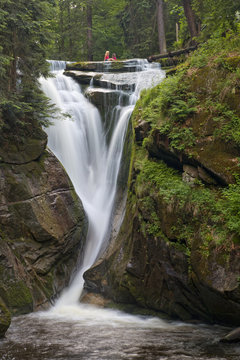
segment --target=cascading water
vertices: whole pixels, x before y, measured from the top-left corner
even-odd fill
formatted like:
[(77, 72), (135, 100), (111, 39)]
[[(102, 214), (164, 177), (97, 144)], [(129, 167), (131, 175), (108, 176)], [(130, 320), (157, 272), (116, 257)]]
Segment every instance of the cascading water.
[[(90, 267), (98, 255), (109, 227), (116, 189), (116, 184), (121, 161), (121, 155), (128, 121), (142, 87), (153, 85), (164, 77), (164, 73), (157, 69), (149, 68), (147, 61), (135, 61), (138, 72), (119, 74), (104, 73), (104, 79), (117, 85), (119, 93), (119, 103), (114, 109), (110, 106), (103, 122), (97, 110), (85, 97), (76, 83), (63, 75), (64, 62), (53, 62), (56, 77), (41, 81), (44, 91), (61, 110), (72, 115), (70, 119), (58, 120), (47, 130), (49, 137), (49, 146), (63, 164), (71, 178), (77, 192), (81, 198), (90, 222), (87, 244), (80, 270), (69, 288), (60, 298), (55, 306), (48, 311), (15, 317), (7, 333), (7, 338), (0, 342), (0, 358), (4, 360), (67, 360), (79, 359), (86, 360), (131, 360), (135, 359), (164, 360), (182, 360), (191, 359), (206, 360), (210, 359), (223, 360), (238, 360), (240, 352), (239, 345), (221, 344), (217, 342), (228, 330), (219, 326), (193, 325), (166, 321), (156, 318), (135, 316), (78, 303), (83, 284), (82, 275), (86, 268)], [(134, 92), (126, 94), (119, 91), (126, 81), (135, 88)], [(127, 106), (120, 106), (122, 99), (128, 97)], [(128, 66), (132, 67), (133, 61), (129, 61)]]
[[(111, 119), (108, 119), (109, 126), (114, 127), (111, 131), (112, 135), (108, 145), (106, 139), (106, 135), (109, 129), (103, 125), (99, 112), (87, 99), (83, 94), (79, 85), (72, 79), (63, 75), (64, 62), (51, 62), (52, 70), (56, 76), (47, 80), (42, 79), (41, 84), (45, 93), (62, 111), (71, 115), (71, 119), (55, 120), (53, 125), (47, 131), (49, 140), (48, 145), (63, 164), (72, 181), (76, 191), (82, 201), (89, 220), (89, 228), (86, 246), (80, 270), (69, 288), (65, 291), (55, 306), (77, 304), (82, 291), (83, 285), (82, 275), (95, 261), (103, 245), (108, 230), (114, 203), (117, 182), (125, 136), (129, 119), (141, 90), (159, 82), (165, 77), (159, 66), (154, 68), (145, 60), (133, 60), (131, 64), (136, 64), (137, 72), (117, 74), (109, 72), (103, 75), (103, 79), (118, 84), (130, 82), (135, 85), (135, 91), (128, 95), (128, 105), (124, 106), (118, 105), (112, 112)], [(118, 91), (120, 100), (123, 91)]]

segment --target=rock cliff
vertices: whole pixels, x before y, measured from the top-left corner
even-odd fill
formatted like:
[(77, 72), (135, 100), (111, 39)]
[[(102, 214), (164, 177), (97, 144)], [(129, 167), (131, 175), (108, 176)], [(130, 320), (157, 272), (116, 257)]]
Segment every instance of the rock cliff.
[(90, 293), (98, 293), (119, 304), (131, 304), (155, 311), (160, 311), (173, 317), (185, 320), (201, 319), (205, 321), (236, 325), (240, 324), (240, 228), (239, 219), (240, 187), (239, 178), (240, 172), (239, 161), (240, 145), (239, 130), (240, 122), (238, 62), (240, 58), (235, 52), (208, 58), (197, 67), (198, 56), (192, 58), (180, 68), (176, 75), (170, 77), (151, 91), (144, 92), (134, 111), (132, 118), (135, 143), (132, 150), (132, 163), (126, 212), (124, 220), (118, 235), (102, 258), (84, 275), (86, 282), (85, 288)]
[(81, 201), (76, 194), (68, 176), (60, 163), (52, 153), (46, 148), (47, 136), (42, 130), (36, 127), (28, 136), (22, 139), (2, 131), (1, 135), (0, 158), (0, 325), (0, 335), (3, 335), (10, 323), (10, 314), (18, 314), (25, 313), (48, 306), (58, 295), (61, 290), (68, 284), (78, 259), (78, 255), (83, 246), (87, 229), (87, 222)]

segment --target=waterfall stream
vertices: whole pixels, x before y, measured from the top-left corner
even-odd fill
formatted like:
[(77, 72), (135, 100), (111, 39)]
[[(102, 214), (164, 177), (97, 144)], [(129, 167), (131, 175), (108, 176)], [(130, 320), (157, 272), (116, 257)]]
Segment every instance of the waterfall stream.
[[(99, 112), (84, 95), (79, 85), (71, 78), (64, 75), (65, 62), (50, 62), (55, 77), (46, 80), (42, 79), (41, 84), (46, 95), (65, 113), (70, 114), (71, 118), (53, 120), (53, 125), (46, 130), (48, 134), (48, 145), (64, 166), (73, 183), (76, 191), (83, 203), (89, 222), (89, 227), (83, 259), (80, 270), (69, 287), (56, 303), (56, 307), (77, 304), (83, 288), (83, 274), (95, 261), (102, 247), (109, 229), (116, 191), (116, 187), (121, 161), (123, 146), (130, 116), (142, 89), (150, 87), (160, 82), (165, 76), (159, 65), (151, 65), (145, 60), (132, 60), (136, 66), (137, 72), (111, 73), (105, 73), (101, 79), (118, 84), (129, 83), (134, 84), (136, 91), (127, 93), (122, 91), (116, 91), (119, 100), (115, 107), (110, 111), (104, 125)], [(127, 99), (125, 107), (120, 105), (121, 98), (124, 94)], [(110, 131), (111, 127), (111, 136), (108, 143), (105, 137)]]

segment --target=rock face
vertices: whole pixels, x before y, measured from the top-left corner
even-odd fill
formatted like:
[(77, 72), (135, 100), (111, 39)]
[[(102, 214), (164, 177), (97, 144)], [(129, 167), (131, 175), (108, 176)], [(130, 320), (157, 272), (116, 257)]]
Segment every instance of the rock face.
[[(95, 265), (84, 274), (86, 282), (85, 288), (90, 293), (101, 294), (106, 298), (122, 304), (131, 304), (166, 313), (172, 317), (187, 320), (199, 319), (210, 322), (216, 322), (238, 326), (240, 322), (240, 230), (238, 223), (240, 192), (235, 176), (239, 173), (239, 140), (232, 128), (240, 111), (238, 98), (239, 90), (223, 87), (226, 77), (231, 75), (232, 83), (238, 82), (232, 69), (230, 75), (225, 67), (216, 67), (216, 63), (198, 69), (187, 70), (184, 77), (167, 79), (166, 87), (158, 86), (140, 100), (135, 108), (133, 117), (135, 145), (133, 149), (132, 162), (126, 213), (119, 234), (102, 257)], [(192, 110), (184, 94), (192, 92), (193, 96), (191, 102), (199, 105)], [(219, 109), (229, 109), (225, 117), (219, 115)], [(205, 98), (211, 105), (210, 110), (205, 103)]]
[(15, 154), (15, 145), (8, 144), (13, 151), (6, 155), (4, 149), (1, 148), (0, 177), (0, 222), (1, 226), (0, 237), (0, 300), (12, 314), (26, 313), (48, 305), (68, 283), (77, 262), (78, 256), (84, 244), (87, 227), (87, 222), (81, 202), (75, 192), (68, 176), (60, 163), (49, 150), (44, 150), (47, 138), (44, 132), (38, 128), (37, 132), (41, 133), (40, 140), (27, 140), (27, 145), (36, 141), (36, 148), (26, 156), (25, 145)]
[(4, 336), (7, 330), (10, 325), (11, 321), (11, 317), (10, 313), (7, 309), (5, 305), (0, 301), (0, 338)]

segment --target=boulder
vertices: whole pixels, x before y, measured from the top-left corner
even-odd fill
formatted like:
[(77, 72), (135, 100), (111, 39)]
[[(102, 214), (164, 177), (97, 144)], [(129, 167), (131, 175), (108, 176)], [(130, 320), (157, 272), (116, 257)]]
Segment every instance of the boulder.
[(143, 121), (139, 121), (137, 125), (135, 127), (135, 136), (136, 142), (141, 144), (143, 142), (144, 138), (146, 138), (149, 131), (151, 127), (149, 122)]
[(239, 327), (235, 329), (230, 332), (225, 336), (221, 339), (219, 340), (222, 342), (232, 343), (233, 342), (240, 342), (240, 327)]
[(43, 152), (46, 147), (47, 141), (47, 136), (45, 132), (40, 128), (35, 128), (33, 129), (28, 125), (29, 136), (14, 136), (14, 134), (9, 134), (9, 132), (2, 132), (0, 135), (0, 164), (2, 162), (12, 164), (22, 164), (38, 159)]
[(1, 163), (0, 172), (0, 223), (1, 227), (0, 240), (0, 294), (8, 309), (14, 314), (25, 313), (49, 305), (64, 287), (68, 285), (72, 273), (76, 266), (78, 255), (84, 244), (87, 228), (87, 222), (81, 201), (76, 194), (69, 178), (59, 161), (49, 150), (45, 150), (37, 159), (26, 163), (17, 164)]

